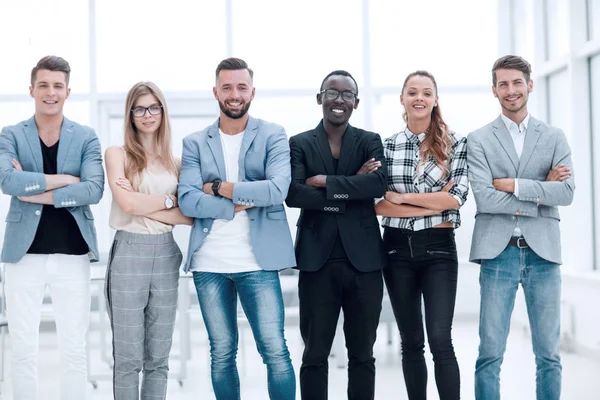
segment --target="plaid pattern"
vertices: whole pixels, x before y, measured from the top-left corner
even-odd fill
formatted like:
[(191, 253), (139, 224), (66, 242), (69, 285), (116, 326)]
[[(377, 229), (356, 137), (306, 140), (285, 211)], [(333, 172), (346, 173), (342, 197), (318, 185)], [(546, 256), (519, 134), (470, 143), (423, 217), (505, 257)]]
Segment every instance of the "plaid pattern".
[[(452, 179), (455, 183), (449, 192), (458, 202), (460, 208), (466, 200), (468, 192), (467, 161), (467, 138), (458, 136), (451, 131), (452, 145), (450, 160), (450, 175), (442, 179), (443, 171), (435, 162), (433, 157), (419, 165), (421, 161), (419, 149), (425, 134), (415, 135), (407, 129), (390, 137), (384, 141), (384, 150), (388, 172), (388, 181), (387, 190), (402, 193), (428, 193), (439, 192)], [(458, 228), (461, 224), (459, 209), (451, 209), (435, 215), (423, 217), (400, 218), (384, 217), (382, 221), (383, 226), (415, 230), (423, 230), (448, 221), (452, 222), (454, 228)]]

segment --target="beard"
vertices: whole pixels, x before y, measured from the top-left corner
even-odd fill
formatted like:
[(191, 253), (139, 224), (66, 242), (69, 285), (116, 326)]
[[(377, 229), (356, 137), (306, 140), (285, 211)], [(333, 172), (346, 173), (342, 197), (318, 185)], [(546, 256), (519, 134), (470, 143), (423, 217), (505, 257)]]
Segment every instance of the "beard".
[(232, 119), (237, 119), (241, 118), (246, 115), (251, 105), (251, 101), (245, 104), (241, 110), (239, 111), (234, 112), (228, 109), (224, 102), (219, 101), (219, 106), (221, 111), (228, 117)]

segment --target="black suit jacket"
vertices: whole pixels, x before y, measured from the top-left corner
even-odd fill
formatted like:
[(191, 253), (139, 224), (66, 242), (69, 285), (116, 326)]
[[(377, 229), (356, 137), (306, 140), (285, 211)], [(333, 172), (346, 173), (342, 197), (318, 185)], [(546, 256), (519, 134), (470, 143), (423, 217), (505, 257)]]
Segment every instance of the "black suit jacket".
[[(301, 133), (290, 138), (292, 181), (286, 201), (288, 206), (302, 209), (297, 224), (298, 228), (295, 246), (298, 270), (307, 271), (315, 271), (321, 268), (327, 261), (339, 231), (340, 236), (347, 255), (354, 267), (364, 272), (377, 270), (383, 268), (383, 250), (378, 221), (374, 209), (374, 199), (383, 196), (386, 190), (387, 176), (382, 142), (379, 134), (348, 126), (343, 136), (337, 174), (334, 169), (333, 158), (322, 121), (315, 129)], [(375, 173), (355, 175), (363, 164), (373, 157), (383, 165)], [(304, 184), (307, 178), (320, 174), (327, 175), (326, 188), (315, 188)]]

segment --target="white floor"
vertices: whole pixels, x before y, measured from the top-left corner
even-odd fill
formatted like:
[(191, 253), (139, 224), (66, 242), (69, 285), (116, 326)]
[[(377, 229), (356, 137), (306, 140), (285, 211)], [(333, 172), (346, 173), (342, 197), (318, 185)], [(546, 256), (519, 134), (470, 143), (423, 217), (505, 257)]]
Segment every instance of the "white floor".
[[(529, 338), (523, 329), (516, 328), (511, 332), (502, 375), (502, 398), (512, 400), (535, 399), (535, 384), (534, 363)], [(170, 379), (167, 399), (172, 400), (195, 399), (213, 399), (208, 372), (208, 353), (206, 337), (197, 313), (192, 318), (192, 349), (191, 360), (186, 364), (187, 376), (180, 385), (176, 379)], [(394, 328), (392, 344), (388, 346), (386, 325), (379, 330), (379, 339), (376, 345), (377, 370), (376, 399), (406, 399), (402, 374), (397, 333)], [(563, 400), (592, 400), (600, 398), (600, 364), (578, 355), (564, 353), (563, 358)], [(243, 399), (268, 399), (265, 369), (255, 348), (251, 332), (243, 327), (241, 341), (246, 345), (241, 347), (238, 359)], [(473, 320), (457, 320), (454, 329), (454, 341), (462, 377), (462, 399), (473, 399), (473, 370), (477, 352), (477, 322)], [(41, 333), (39, 370), (42, 394), (40, 400), (59, 399), (59, 377), (57, 365), (56, 336), (53, 331)], [(112, 398), (111, 382), (105, 378), (111, 374), (108, 365), (100, 359), (98, 347), (99, 332), (92, 332), (90, 340), (94, 347), (91, 359), (91, 372), (95, 375), (107, 375), (98, 380), (96, 389), (89, 385), (89, 400)], [(344, 399), (346, 387), (346, 370), (336, 366), (336, 359), (332, 357), (330, 363), (330, 400)], [(286, 333), (295, 369), (298, 375), (302, 350), (302, 342), (296, 325), (289, 325)], [(171, 361), (171, 372), (176, 376), (180, 368), (178, 353), (179, 341), (177, 333)], [(428, 361), (430, 374), (429, 393), (431, 399), (438, 399), (433, 378), (433, 367), (429, 354)], [(10, 378), (2, 384), (1, 399), (12, 399)], [(7, 375), (10, 375), (10, 341), (8, 339), (6, 353), (8, 364)]]

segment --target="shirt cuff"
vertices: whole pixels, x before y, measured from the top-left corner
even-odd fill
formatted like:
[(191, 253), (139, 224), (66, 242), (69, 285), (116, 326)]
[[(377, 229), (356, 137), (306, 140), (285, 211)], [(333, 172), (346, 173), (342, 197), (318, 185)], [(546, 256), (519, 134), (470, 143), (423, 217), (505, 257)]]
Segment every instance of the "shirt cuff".
[(519, 195), (519, 190), (518, 179), (515, 178), (514, 181), (514, 194), (518, 199)]

